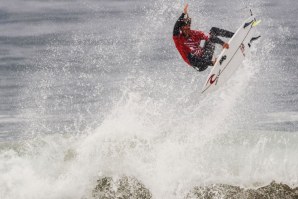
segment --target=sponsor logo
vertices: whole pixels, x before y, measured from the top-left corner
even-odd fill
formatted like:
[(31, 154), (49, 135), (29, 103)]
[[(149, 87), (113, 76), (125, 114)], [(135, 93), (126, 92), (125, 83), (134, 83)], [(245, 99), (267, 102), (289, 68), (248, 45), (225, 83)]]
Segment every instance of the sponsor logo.
[(227, 56), (225, 55), (223, 56), (222, 57), (219, 62), (220, 64), (221, 66), (223, 62), (225, 59), (226, 61)]
[(208, 80), (210, 84), (212, 84), (216, 81), (218, 77), (216, 76), (213, 80), (213, 78), (215, 75), (216, 74), (212, 74), (209, 79), (210, 80)]
[(209, 78), (207, 82), (211, 83), (210, 84), (210, 85), (214, 83), (215, 83), (215, 86), (217, 84), (219, 77), (221, 73), (221, 70), (219, 70), (217, 75), (215, 77), (215, 74), (212, 74)]
[(245, 23), (243, 28), (245, 29), (247, 27), (255, 21), (253, 19), (252, 21)]
[(240, 47), (239, 47), (243, 55), (245, 56), (244, 50), (245, 52), (245, 47), (243, 43), (241, 43)]

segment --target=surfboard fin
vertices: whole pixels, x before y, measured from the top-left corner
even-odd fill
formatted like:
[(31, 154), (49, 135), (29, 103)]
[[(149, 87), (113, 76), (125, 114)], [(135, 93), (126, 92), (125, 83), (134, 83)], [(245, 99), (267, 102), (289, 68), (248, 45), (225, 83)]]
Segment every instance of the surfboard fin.
[(252, 37), (249, 43), (248, 44), (249, 47), (251, 47), (252, 42), (253, 42), (261, 37), (262, 36), (258, 36), (256, 37)]

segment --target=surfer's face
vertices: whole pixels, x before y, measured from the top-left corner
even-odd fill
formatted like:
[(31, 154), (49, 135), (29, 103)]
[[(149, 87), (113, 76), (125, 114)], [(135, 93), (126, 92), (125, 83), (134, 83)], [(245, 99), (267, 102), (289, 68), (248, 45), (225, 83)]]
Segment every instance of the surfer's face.
[(187, 26), (184, 26), (181, 28), (182, 32), (185, 36), (189, 36), (190, 34), (190, 25), (185, 25)]

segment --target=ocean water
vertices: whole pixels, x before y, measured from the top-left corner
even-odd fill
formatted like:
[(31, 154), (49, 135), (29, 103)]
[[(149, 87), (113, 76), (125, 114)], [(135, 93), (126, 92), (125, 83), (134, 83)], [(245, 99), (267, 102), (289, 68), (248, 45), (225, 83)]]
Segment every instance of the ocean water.
[(189, 13), (193, 20), (193, 28), (207, 32), (213, 25), (234, 31), (250, 13), (249, 7), (262, 22), (255, 34), (262, 37), (253, 45), (251, 57), (245, 61), (228, 83), (219, 90), (209, 95), (201, 95), (200, 91), (210, 70), (198, 73), (183, 62), (172, 41), (172, 27), (183, 10), (182, 1), (160, 0), (145, 1), (137, 0), (12, 0), (0, 2), (0, 197), (5, 199), (64, 198), (89, 198), (98, 178), (106, 176), (134, 176), (150, 190), (153, 198), (182, 198), (195, 186), (223, 183), (249, 188), (267, 184), (273, 180), (298, 187), (298, 93), (297, 89), (298, 79), (298, 31), (297, 20), (298, 2), (293, 0), (237, 0), (219, 1), (213, 0), (189, 1)]

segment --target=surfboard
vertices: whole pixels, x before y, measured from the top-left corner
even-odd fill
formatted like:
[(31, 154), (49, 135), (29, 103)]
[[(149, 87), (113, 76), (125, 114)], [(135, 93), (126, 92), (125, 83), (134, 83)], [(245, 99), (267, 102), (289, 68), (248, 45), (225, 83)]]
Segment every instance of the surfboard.
[(252, 35), (254, 27), (260, 23), (260, 21), (256, 21), (255, 16), (250, 16), (252, 17), (247, 18), (243, 23), (238, 29), (233, 36), (229, 41), (229, 49), (223, 49), (218, 57), (216, 62), (213, 67), (202, 89), (202, 93), (209, 93), (217, 89), (225, 83), (232, 76), (235, 71), (241, 64), (250, 51), (251, 42), (257, 38), (253, 38)]

